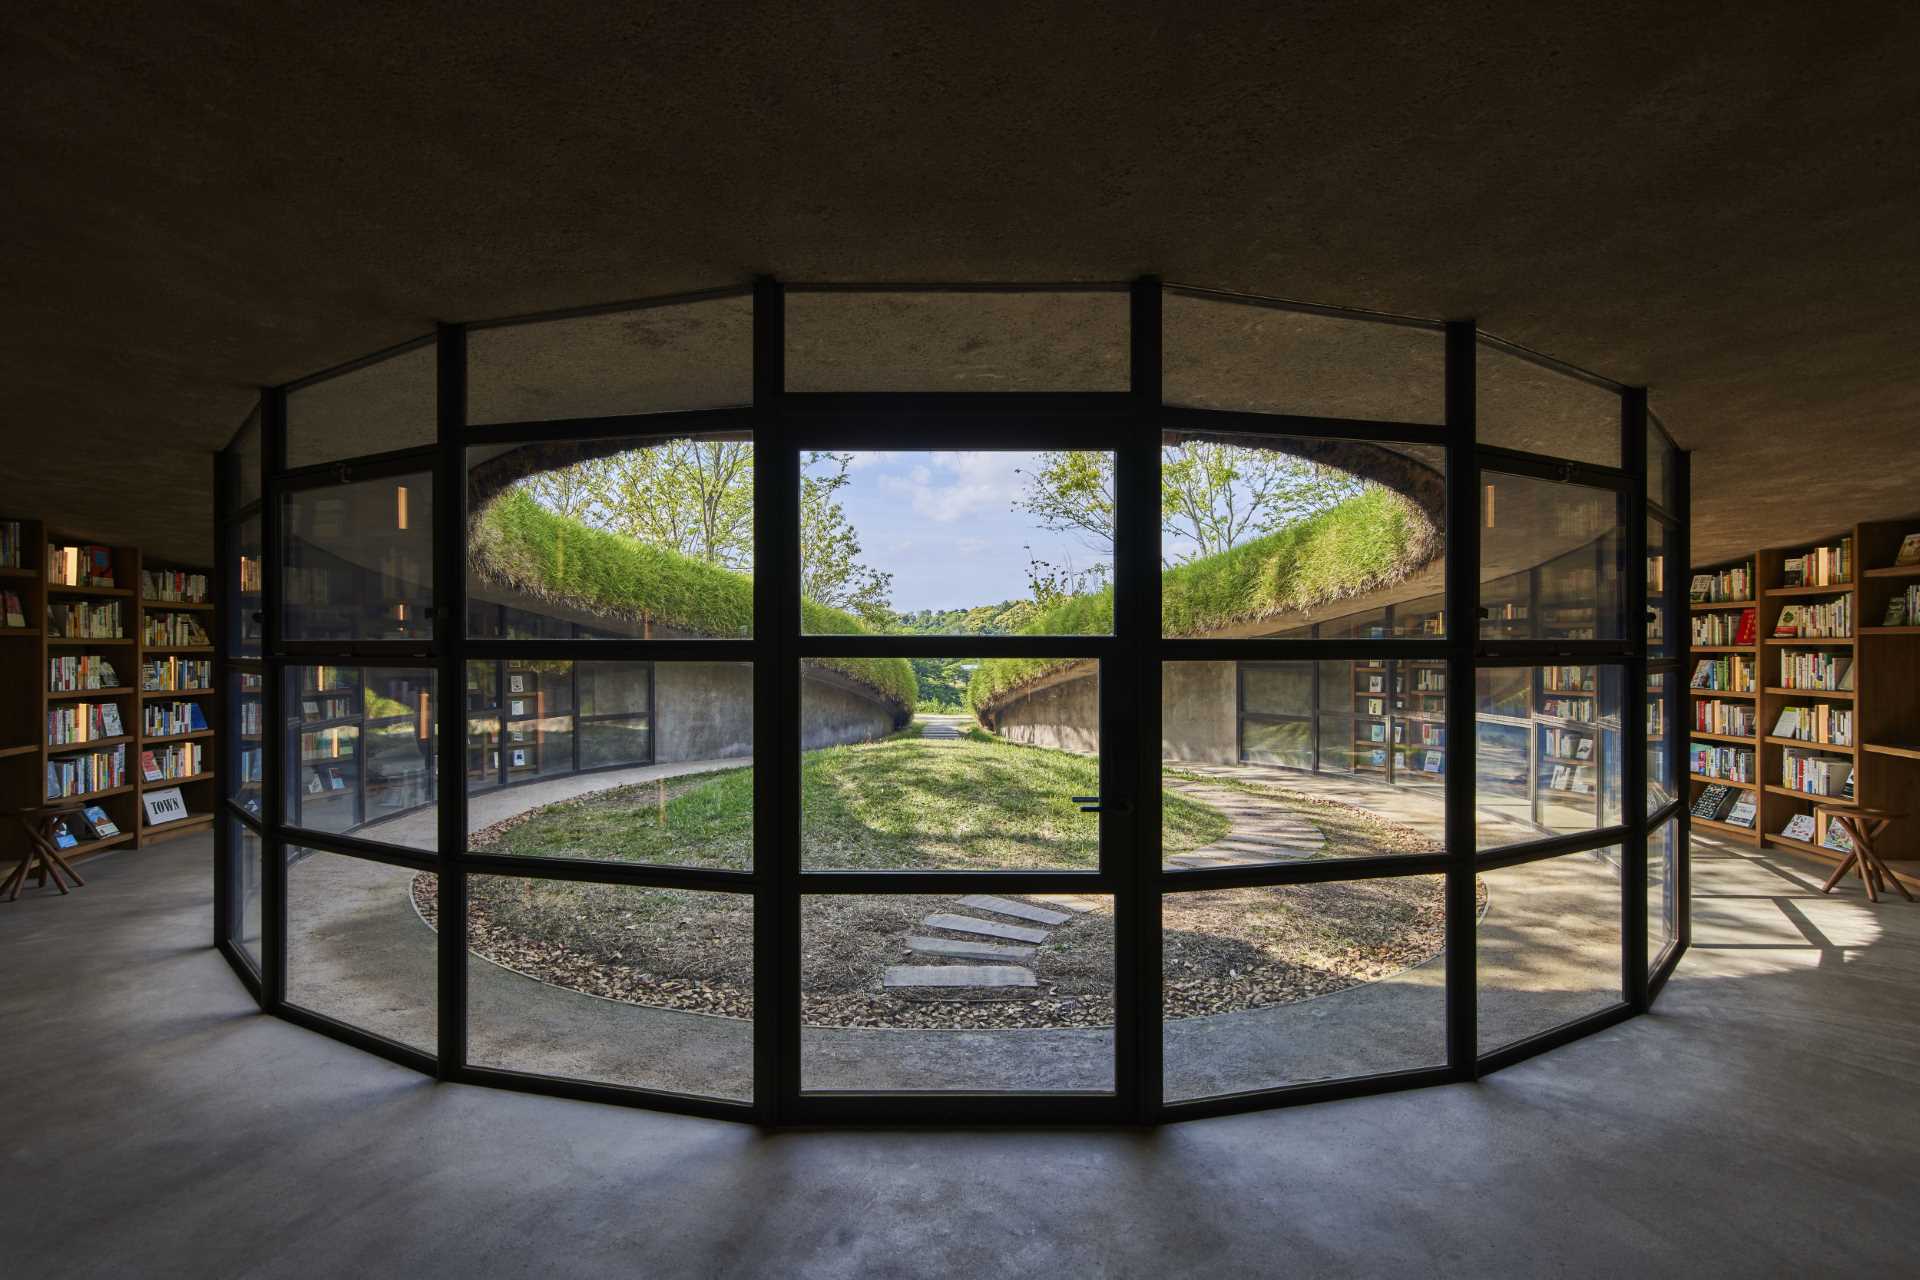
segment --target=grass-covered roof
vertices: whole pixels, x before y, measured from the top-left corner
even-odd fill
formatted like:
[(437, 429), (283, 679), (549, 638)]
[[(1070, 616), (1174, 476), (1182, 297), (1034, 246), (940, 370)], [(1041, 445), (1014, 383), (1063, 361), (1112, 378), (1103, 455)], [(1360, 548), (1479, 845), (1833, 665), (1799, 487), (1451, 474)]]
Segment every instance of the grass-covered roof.
[[(1438, 550), (1437, 536), (1428, 518), (1404, 498), (1376, 485), (1339, 505), (1222, 553), (1173, 567), (1162, 574), (1162, 623), (1165, 636), (1199, 636), (1351, 598), (1402, 579), (1432, 560)], [(1114, 600), (1111, 589), (1068, 599), (1038, 614), (1018, 632), (1031, 635), (1087, 635), (1112, 633)], [(1076, 659), (1012, 659), (985, 660), (976, 667), (969, 684), (969, 700), (974, 707), (987, 707), (1003, 695), (1058, 669), (1075, 665)]]
[[(697, 636), (732, 638), (750, 635), (753, 621), (752, 578), (560, 516), (520, 489), (509, 487), (473, 517), (469, 557), (477, 574), (529, 597), (599, 617), (638, 621), (644, 618), (664, 628)], [(902, 709), (911, 710), (917, 699), (917, 681), (906, 659), (834, 658), (815, 662), (871, 688)], [(868, 634), (868, 629), (850, 613), (802, 600), (803, 625), (811, 634)]]

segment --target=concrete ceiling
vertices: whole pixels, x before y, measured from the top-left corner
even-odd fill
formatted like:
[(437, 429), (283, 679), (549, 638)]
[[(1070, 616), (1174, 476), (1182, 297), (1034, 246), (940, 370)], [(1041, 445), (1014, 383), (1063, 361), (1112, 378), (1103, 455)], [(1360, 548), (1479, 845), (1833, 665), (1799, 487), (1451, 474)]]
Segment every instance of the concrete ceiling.
[(1234, 14), (1164, 5), (502, 5), (468, 2), (401, 6), (61, 5), (15, 11), (0, 57), (4, 199), (0, 372), (8, 392), (0, 509), (191, 561), (210, 556), (209, 454), (240, 424), (255, 385), (285, 381), (454, 321), (739, 282), (760, 271), (807, 279), (1123, 279), (1148, 270), (1182, 282), (1420, 315), (1477, 318), (1483, 329), (1654, 392), (1656, 406), (1695, 459), (1696, 560), (1920, 509), (1911, 444), (1920, 415), (1920, 8), (1887, 4), (1251, 5)]

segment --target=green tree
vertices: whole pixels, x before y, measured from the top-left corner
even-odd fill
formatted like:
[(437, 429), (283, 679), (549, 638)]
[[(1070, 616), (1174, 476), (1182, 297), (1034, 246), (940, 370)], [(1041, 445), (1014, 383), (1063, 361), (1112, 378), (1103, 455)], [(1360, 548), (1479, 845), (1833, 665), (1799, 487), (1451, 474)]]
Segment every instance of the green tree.
[(877, 630), (891, 629), (894, 619), (890, 604), (892, 575), (860, 564), (861, 543), (836, 494), (849, 482), (850, 455), (827, 452), (809, 452), (803, 459), (800, 506), (801, 594), (807, 599), (852, 612)]
[(603, 461), (604, 479), (593, 521), (606, 529), (735, 571), (749, 571), (752, 564), (753, 500), (753, 455), (750, 441), (675, 439), (658, 445), (626, 451)]
[(565, 518), (592, 523), (595, 508), (604, 501), (608, 468), (604, 460), (593, 459), (537, 473), (518, 482), (530, 495), (548, 509)]

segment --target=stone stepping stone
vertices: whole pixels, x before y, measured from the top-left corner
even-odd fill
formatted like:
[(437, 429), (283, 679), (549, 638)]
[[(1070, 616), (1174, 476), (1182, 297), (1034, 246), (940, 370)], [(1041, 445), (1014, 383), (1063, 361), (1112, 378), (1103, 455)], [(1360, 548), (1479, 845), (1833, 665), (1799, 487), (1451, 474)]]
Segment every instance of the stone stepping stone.
[(980, 935), (1018, 942), (1039, 944), (1046, 941), (1050, 934), (1045, 930), (1011, 925), (954, 914), (936, 913), (925, 918), (922, 923), (929, 928)]
[(991, 961), (1011, 961), (1029, 959), (1035, 955), (1036, 948), (1031, 946), (913, 936), (906, 937), (906, 945), (909, 951), (919, 954), (960, 959), (971, 959)]
[(1071, 918), (1070, 914), (1003, 898), (987, 895), (971, 895), (957, 899), (958, 905), (971, 909), (1009, 916), (1051, 926), (1062, 924)]
[(1066, 894), (1035, 894), (1030, 896), (1049, 905), (1076, 914), (1083, 914), (1095, 911), (1104, 903), (1104, 899), (1096, 895)]
[(883, 976), (883, 987), (959, 987), (982, 988), (1033, 987), (1038, 984), (1032, 971), (1024, 967), (1012, 965), (895, 965), (887, 968)]

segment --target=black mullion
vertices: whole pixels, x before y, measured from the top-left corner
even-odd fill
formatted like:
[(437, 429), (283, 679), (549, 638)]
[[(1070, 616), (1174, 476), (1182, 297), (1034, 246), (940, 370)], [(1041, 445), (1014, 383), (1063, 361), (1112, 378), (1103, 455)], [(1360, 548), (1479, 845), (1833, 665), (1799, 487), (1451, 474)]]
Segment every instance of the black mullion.
[(1489, 1074), (1617, 1024), (1635, 1015), (1634, 1009), (1626, 1003), (1616, 1003), (1596, 1013), (1590, 1014), (1493, 1050), (1479, 1058), (1477, 1066), (1479, 1076)]
[(622, 415), (610, 415), (500, 423), (466, 427), (462, 442), (468, 446), (531, 444), (629, 438), (692, 439), (747, 436), (752, 431), (751, 409), (747, 406)]
[(275, 834), (290, 848), (294, 847), (350, 857), (423, 871), (437, 871), (439, 864), (435, 854), (429, 851), (371, 841), (347, 834), (287, 826), (279, 829)]
[(535, 661), (670, 661), (745, 662), (754, 660), (757, 641), (745, 637), (736, 639), (622, 639), (464, 640), (463, 651), (468, 658), (490, 661), (524, 660)]
[(1004, 439), (1010, 448), (1018, 448), (1023, 426), (1040, 418), (1048, 432), (1086, 432), (1095, 448), (1111, 442), (1111, 436), (1095, 437), (1101, 427), (1122, 424), (1131, 418), (1136, 402), (1132, 391), (1062, 392), (781, 392), (781, 399), (798, 448), (828, 447), (818, 442), (829, 439), (872, 440), (880, 447), (899, 447), (899, 435), (886, 424), (928, 419), (942, 420), (942, 427), (985, 430), (988, 439)]
[(1481, 468), (1497, 473), (1578, 485), (1621, 492), (1634, 483), (1644, 484), (1644, 479), (1631, 476), (1623, 469), (1530, 453), (1481, 443), (1477, 448)]
[[(739, 894), (754, 893), (758, 880), (754, 872), (600, 860), (466, 852), (452, 858), (469, 874), (612, 884), (633, 887), (695, 890)], [(406, 862), (402, 857), (384, 856), (383, 861)]]
[(1125, 885), (1130, 873), (1123, 867), (1110, 875), (1103, 872), (1036, 869), (982, 870), (868, 871), (819, 869), (802, 869), (792, 875), (800, 896), (867, 894), (950, 894), (976, 892), (1007, 894), (1049, 893), (1114, 895)]
[(282, 822), (286, 785), (285, 736), (288, 728), (284, 696), (285, 664), (279, 659), (284, 641), (282, 617), (285, 505), (279, 479), (285, 460), (285, 391), (271, 388), (263, 393), (261, 404), (262, 458), (261, 584), (263, 677), (262, 756), (262, 820), (266, 833), (262, 840), (262, 933), (261, 944), (263, 1005), (268, 1012), (279, 1013), (285, 1008), (287, 908), (285, 847), (275, 832)]
[(1645, 501), (1647, 393), (1644, 388), (1632, 388), (1622, 394), (1622, 456), (1628, 472), (1643, 477), (1625, 496), (1627, 513), (1625, 622), (1628, 634), (1635, 642), (1624, 673), (1628, 696), (1620, 714), (1622, 753), (1622, 819), (1628, 830), (1622, 859), (1623, 997), (1636, 1012), (1647, 1008), (1647, 874), (1648, 860), (1645, 725), (1648, 686), (1646, 561), (1647, 551), (1647, 521)]
[(1447, 449), (1447, 538), (1445, 550), (1445, 595), (1448, 620), (1446, 721), (1448, 737), (1443, 797), (1447, 867), (1446, 894), (1446, 1021), (1448, 1066), (1455, 1079), (1470, 1080), (1477, 1076), (1477, 939), (1475, 782), (1476, 766), (1475, 646), (1479, 635), (1479, 559), (1477, 428), (1475, 373), (1477, 333), (1471, 320), (1447, 323), (1444, 398), (1449, 441)]
[(749, 297), (750, 287), (739, 285), (728, 285), (672, 294), (589, 304), (547, 311), (468, 321), (462, 327), (471, 332), (503, 327), (527, 325), (684, 305), (696, 302)]
[(1629, 834), (1628, 828), (1620, 823), (1587, 831), (1551, 836), (1496, 848), (1478, 855), (1476, 868), (1481, 871), (1496, 870), (1551, 859), (1573, 853), (1587, 852), (1625, 844)]
[[(1668, 767), (1675, 780), (1675, 795), (1680, 801), (1677, 818), (1679, 824), (1674, 889), (1677, 901), (1676, 943), (1670, 963), (1662, 972), (1661, 982), (1691, 945), (1691, 806), (1683, 801), (1690, 794), (1686, 778), (1677, 765), (1686, 744), (1682, 717), (1677, 711), (1687, 697), (1685, 677), (1676, 664), (1675, 690), (1670, 691), (1668, 722)], [(1673, 566), (1678, 570), (1669, 574), (1669, 617), (1690, 618), (1683, 585), (1691, 573), (1691, 527), (1690, 452), (1677, 451), (1672, 455), (1674, 503), (1679, 519), (1673, 534)], [(1682, 643), (1676, 634), (1673, 643), (1677, 653)]]
[(1158, 648), (1165, 659), (1230, 660), (1266, 662), (1313, 660), (1384, 661), (1392, 659), (1423, 661), (1444, 659), (1450, 646), (1444, 640), (1329, 638), (1246, 637), (1221, 639), (1170, 639), (1161, 641)]
[(754, 623), (757, 657), (754, 667), (754, 874), (757, 884), (754, 918), (754, 1113), (765, 1123), (784, 1119), (800, 1081), (799, 887), (794, 878), (798, 863), (798, 661), (791, 651), (800, 628), (798, 455), (788, 441), (783, 421), (785, 332), (784, 293), (778, 281), (763, 276), (754, 283), (752, 333), (754, 454), (757, 473), (754, 494)]
[(441, 459), (436, 445), (423, 445), (345, 460), (309, 464), (287, 471), (283, 477), (283, 492), (294, 492), (331, 487), (347, 483), (358, 483), (436, 469)]
[(1133, 284), (1130, 301), (1129, 386), (1136, 405), (1136, 425), (1115, 456), (1115, 630), (1124, 654), (1114, 668), (1131, 671), (1127, 690), (1111, 689), (1113, 669), (1104, 670), (1101, 685), (1101, 786), (1132, 776), (1116, 792), (1133, 794), (1131, 820), (1104, 812), (1100, 818), (1102, 868), (1116, 872), (1122, 887), (1115, 900), (1115, 1092), (1140, 1123), (1154, 1118), (1163, 1099), (1162, 912), (1155, 881), (1162, 861), (1161, 727), (1163, 666), (1156, 647), (1162, 630), (1160, 590), (1160, 416), (1162, 396), (1162, 292), (1158, 278), (1144, 277)]
[[(214, 793), (224, 803), (230, 792), (240, 745), (237, 735), (230, 731), (227, 709), (229, 628), (233, 624), (234, 604), (227, 568), (233, 562), (235, 536), (229, 520), (237, 458), (228, 448), (214, 455), (214, 520), (216, 551), (214, 575), (214, 653), (212, 657), (212, 720), (220, 731), (214, 756), (218, 762)], [(229, 824), (217, 817), (212, 825), (215, 856), (213, 945), (223, 948), (233, 945), (236, 897), (232, 880), (233, 843), (228, 836)]]
[(945, 657), (959, 652), (969, 657), (1042, 657), (1084, 659), (1124, 659), (1121, 641), (1112, 635), (1070, 636), (975, 636), (795, 634), (789, 647), (794, 658), (875, 657)]
[(458, 1083), (521, 1092), (580, 1101), (630, 1107), (739, 1122), (758, 1118), (753, 1103), (631, 1086), (616, 1085), (570, 1077), (555, 1076), (488, 1066), (467, 1066), (458, 1075)]
[(443, 788), (438, 813), (438, 1076), (445, 1081), (457, 1078), (466, 1066), (468, 901), (465, 859), (467, 824), (465, 678), (467, 477), (462, 439), (466, 415), (467, 365), (465, 328), (441, 324), (438, 333), (438, 460), (434, 515), (434, 645), (438, 654), (437, 768), (457, 783)]
[(1242, 866), (1205, 867), (1160, 871), (1156, 881), (1162, 894), (1226, 888), (1271, 887), (1447, 873), (1452, 864), (1450, 853), (1442, 853), (1383, 855), (1349, 858), (1319, 858)]

